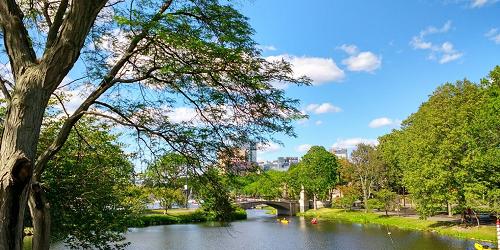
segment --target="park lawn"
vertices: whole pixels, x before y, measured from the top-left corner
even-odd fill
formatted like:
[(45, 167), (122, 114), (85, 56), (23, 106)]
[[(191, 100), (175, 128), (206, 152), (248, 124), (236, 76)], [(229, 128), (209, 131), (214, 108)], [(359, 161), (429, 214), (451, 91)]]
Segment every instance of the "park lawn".
[(320, 220), (339, 220), (364, 224), (375, 224), (391, 226), (403, 229), (426, 231), (435, 232), (444, 235), (465, 239), (473, 239), (492, 242), (496, 240), (496, 230), (494, 226), (464, 227), (452, 222), (444, 222), (425, 220), (409, 217), (387, 216), (371, 213), (365, 213), (361, 211), (345, 211), (341, 209), (322, 208), (318, 210), (310, 210), (304, 213), (298, 214), (307, 217), (316, 217)]

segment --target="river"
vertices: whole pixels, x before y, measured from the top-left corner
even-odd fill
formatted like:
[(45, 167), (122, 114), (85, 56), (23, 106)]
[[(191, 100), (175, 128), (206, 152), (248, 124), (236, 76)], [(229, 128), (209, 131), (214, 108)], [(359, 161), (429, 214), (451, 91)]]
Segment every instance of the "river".
[(344, 250), (369, 249), (407, 249), (430, 250), (466, 249), (472, 249), (473, 242), (444, 236), (440, 236), (433, 233), (402, 230), (375, 225), (364, 225), (348, 223), (320, 221), (316, 226), (302, 218), (296, 217), (290, 218), (291, 222), (287, 224), (278, 223), (275, 216), (267, 215), (264, 210), (248, 210), (248, 220), (234, 222), (228, 227), (223, 227), (215, 223), (183, 224), (130, 229), (126, 236), (131, 243), (128, 249), (154, 250), (163, 249), (205, 249), (209, 250), (238, 249), (288, 249), (340, 249)]

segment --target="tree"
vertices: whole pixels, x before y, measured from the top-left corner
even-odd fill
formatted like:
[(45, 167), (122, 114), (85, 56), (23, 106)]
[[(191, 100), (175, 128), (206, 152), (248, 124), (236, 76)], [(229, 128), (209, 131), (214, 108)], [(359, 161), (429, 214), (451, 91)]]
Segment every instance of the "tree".
[(159, 159), (148, 166), (145, 173), (144, 185), (152, 187), (166, 187), (174, 189), (181, 188), (185, 183), (186, 179), (192, 171), (194, 167), (189, 165), (188, 160), (185, 156), (177, 153), (166, 153)]
[(184, 200), (184, 196), (181, 189), (177, 189), (166, 187), (156, 187), (152, 189), (152, 193), (153, 193), (155, 199), (160, 201), (160, 205), (164, 210), (164, 214), (167, 214), (169, 208), (170, 209), (175, 204), (179, 204), (183, 202)]
[(338, 206), (345, 210), (347, 209), (351, 210), (352, 207), (354, 203), (360, 196), (359, 191), (355, 188), (352, 186), (343, 185), (345, 186), (340, 186), (339, 188), (342, 194), (342, 196), (336, 199), (335, 202)]
[(388, 213), (388, 212), (394, 204), (397, 196), (396, 193), (392, 192), (391, 190), (385, 189), (381, 189), (376, 192), (375, 193), (375, 199), (380, 203), (382, 208), (383, 208), (387, 217)]
[(403, 173), (403, 183), (408, 189), (417, 205), (417, 210), (421, 217), (427, 217), (441, 210), (445, 204), (451, 217), (453, 205), (463, 212), (465, 208), (484, 209), (493, 206), (494, 197), (490, 198), (490, 194), (494, 194), (500, 185), (498, 175), (500, 167), (497, 160), (500, 156), (500, 107), (499, 103), (500, 89), (500, 67), (496, 66), (489, 76), (478, 84), (465, 80), (454, 83), (447, 83), (437, 88), (427, 101), (421, 105), (417, 111), (404, 121), (400, 130), (395, 130), (389, 135), (382, 138), (381, 145), (385, 161), (390, 165), (399, 167)]
[(368, 201), (380, 180), (383, 175), (384, 166), (376, 149), (374, 146), (369, 145), (361, 143), (357, 145), (356, 149), (351, 153), (352, 169), (352, 174), (356, 179), (358, 181), (362, 191), (363, 197), (363, 201), (365, 208), (365, 212), (367, 212), (369, 206)]
[[(41, 177), (42, 184), (38, 183), (35, 187), (46, 191), (46, 197), (38, 196), (39, 200), (33, 200), (32, 213), (36, 213), (35, 208), (44, 204), (42, 199), (46, 199), (51, 208), (50, 215), (47, 219), (51, 224), (51, 229), (53, 241), (64, 241), (70, 248), (92, 248), (101, 249), (120, 248), (127, 245), (121, 242), (124, 238), (122, 234), (126, 231), (129, 223), (139, 211), (135, 210), (137, 205), (129, 200), (131, 196), (127, 191), (132, 184), (133, 167), (121, 148), (121, 144), (117, 143), (117, 136), (110, 133), (109, 126), (90, 119), (81, 119), (77, 125), (78, 129), (71, 132), (65, 145), (47, 164), (47, 169)], [(42, 131), (40, 147), (45, 143), (51, 141), (58, 124), (56, 121)]]
[[(5, 176), (1, 179), (0, 200), (0, 249), (22, 249), (23, 217), (29, 194), (33, 195), (30, 183), (39, 182), (48, 162), (63, 146), (75, 124), (84, 116), (94, 116), (131, 128), (136, 132), (140, 143), (163, 140), (161, 145), (190, 156), (191, 161), (205, 163), (197, 165), (209, 166), (216, 161), (216, 151), (250, 142), (266, 142), (272, 133), (277, 132), (293, 135), (291, 121), (302, 116), (296, 106), (298, 101), (284, 97), (284, 91), (271, 87), (272, 82), (308, 83), (306, 78), (293, 79), (290, 65), (283, 61), (268, 62), (264, 59), (251, 38), (253, 32), (245, 17), (227, 3), (214, 0), (141, 0), (132, 2), (97, 0), (28, 1), (0, 0), (0, 23), (3, 40), (2, 58), (8, 58), (12, 74), (1, 78), (0, 88), (8, 103), (0, 149), (0, 176)], [(83, 101), (74, 111), (68, 114), (53, 141), (37, 154), (40, 131), (49, 99), (70, 90), (84, 94)], [(38, 225), (46, 225), (43, 215), (47, 210), (35, 212), (34, 245), (47, 246), (48, 237)], [(190, 119), (177, 121), (172, 114), (184, 105), (188, 106), (194, 116)], [(69, 74), (72, 80), (62, 83)]]
[(165, 212), (175, 204), (180, 204), (185, 200), (182, 191), (182, 187), (186, 182), (190, 173), (189, 169), (191, 168), (188, 163), (188, 159), (182, 155), (177, 153), (165, 153), (160, 159), (148, 166), (146, 170), (144, 184), (146, 187), (150, 187), (149, 192), (150, 190), (155, 199), (160, 201), (160, 205), (164, 208)]
[(291, 171), (298, 171), (298, 175), (300, 182), (304, 187), (307, 192), (312, 194), (313, 196), (314, 209), (317, 209), (317, 199), (326, 197), (328, 192), (331, 187), (335, 186), (338, 180), (337, 175), (338, 163), (337, 158), (323, 147), (319, 146), (312, 146), (309, 150), (302, 158), (302, 161)]

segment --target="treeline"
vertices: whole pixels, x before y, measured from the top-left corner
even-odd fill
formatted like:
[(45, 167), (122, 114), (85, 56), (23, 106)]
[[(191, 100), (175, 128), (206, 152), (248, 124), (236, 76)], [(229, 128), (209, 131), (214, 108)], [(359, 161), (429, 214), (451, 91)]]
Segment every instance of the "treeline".
[(498, 65), (486, 78), (477, 83), (465, 80), (454, 83), (447, 83), (437, 88), (427, 101), (422, 104), (419, 109), (402, 123), (401, 128), (379, 138), (380, 143), (378, 149), (384, 162), (396, 177), (392, 188), (400, 186), (405, 188), (416, 204), (416, 209), (422, 217), (428, 217), (442, 210), (446, 206), (450, 216), (454, 211), (461, 213), (468, 209), (480, 211), (499, 213), (500, 206), (500, 69)]
[(500, 210), (500, 69), (498, 65), (488, 76), (477, 83), (466, 80), (445, 84), (437, 88), (425, 103), (421, 105), (418, 110), (401, 123), (401, 127), (379, 138), (378, 146), (359, 144), (348, 159), (338, 159), (321, 147), (312, 147), (299, 164), (290, 168), (287, 172), (268, 171), (262, 174), (251, 174), (237, 178), (237, 185), (233, 190), (234, 195), (239, 195), (269, 198), (282, 198), (297, 199), (302, 185), (313, 198), (332, 200), (334, 206), (349, 208), (359, 199), (365, 209), (399, 210), (410, 199), (420, 217), (425, 218), (441, 212), (447, 211), (449, 215), (456, 214), (486, 212), (499, 214)]
[(244, 176), (237, 176), (233, 179), (232, 192), (233, 196), (245, 196), (258, 197), (268, 199), (275, 199), (279, 198), (288, 199), (298, 199), (302, 188), (314, 201), (330, 199), (331, 191), (339, 181), (339, 177), (338, 173), (339, 167), (339, 162), (335, 155), (327, 151), (324, 147), (318, 146), (312, 146), (297, 165), (293, 165), (286, 171), (278, 171), (272, 170), (261, 173), (251, 173)]

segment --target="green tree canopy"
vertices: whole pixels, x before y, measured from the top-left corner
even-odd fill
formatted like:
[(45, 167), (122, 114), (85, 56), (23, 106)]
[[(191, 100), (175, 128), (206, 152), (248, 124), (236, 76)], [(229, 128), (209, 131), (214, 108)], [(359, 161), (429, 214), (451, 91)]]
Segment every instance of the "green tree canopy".
[(330, 188), (334, 187), (338, 180), (337, 172), (338, 166), (338, 162), (336, 156), (329, 152), (324, 147), (318, 146), (312, 146), (309, 150), (302, 158), (301, 162), (291, 171), (297, 171), (300, 184), (304, 186), (305, 191), (313, 195), (314, 201), (318, 198), (325, 198), (327, 195)]

